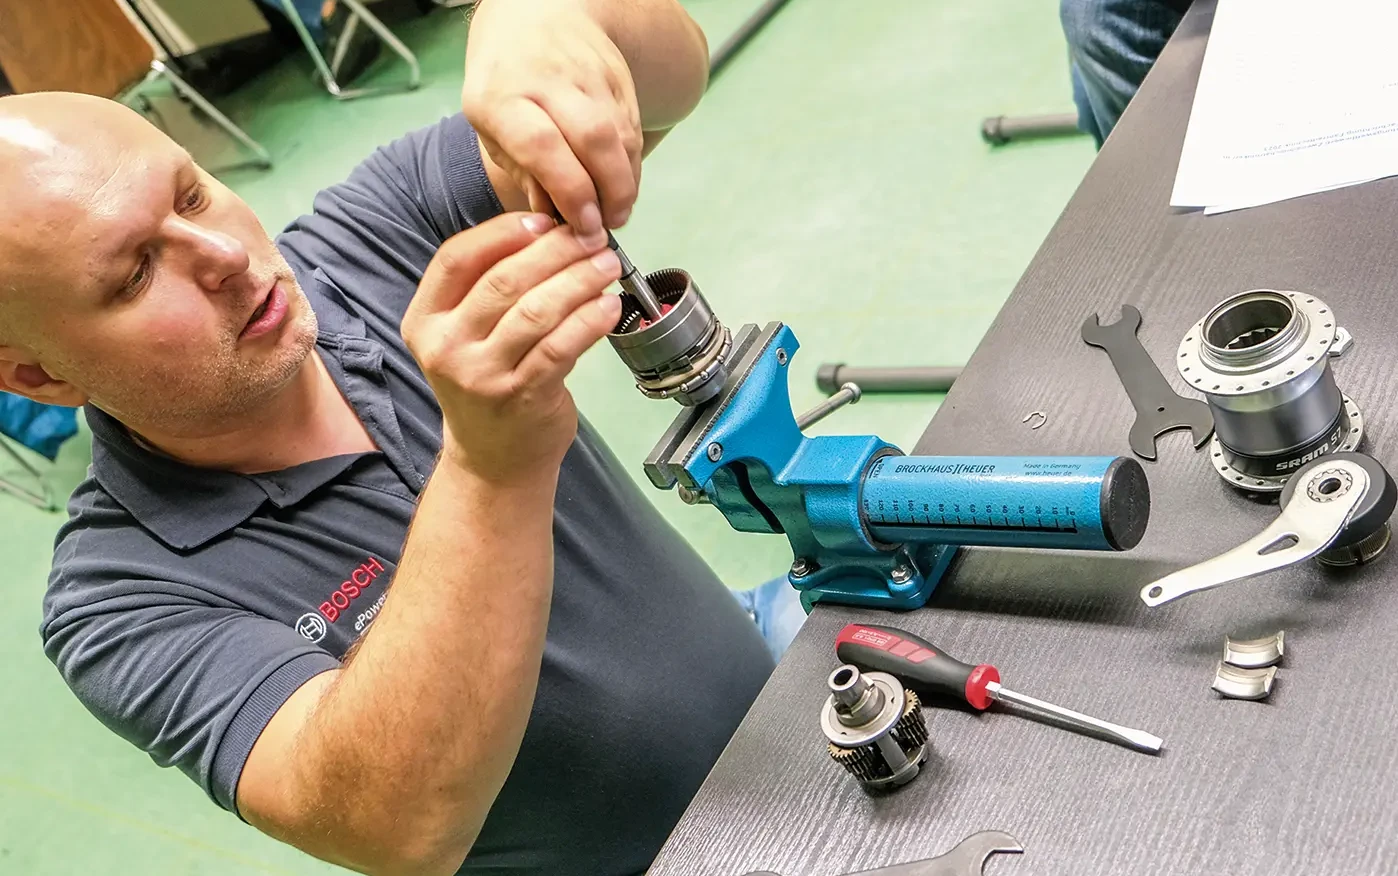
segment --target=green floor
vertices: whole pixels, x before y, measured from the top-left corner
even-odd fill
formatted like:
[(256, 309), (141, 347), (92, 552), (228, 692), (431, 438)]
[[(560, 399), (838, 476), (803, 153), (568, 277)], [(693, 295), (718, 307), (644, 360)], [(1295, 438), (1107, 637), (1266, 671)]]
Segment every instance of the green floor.
[[(700, 110), (648, 161), (639, 207), (620, 240), (642, 267), (684, 266), (729, 326), (780, 319), (791, 325), (805, 346), (793, 361), (792, 394), (798, 408), (818, 401), (813, 374), (822, 360), (876, 364), (960, 364), (968, 357), (1094, 157), (1086, 138), (990, 149), (978, 137), (979, 120), (988, 114), (1062, 111), (1071, 107), (1055, 3), (967, 3), (950, 0), (793, 0), (715, 83)], [(0, 623), (0, 655), (6, 666), (0, 708), (0, 874), (304, 874), (333, 870), (258, 835), (214, 807), (181, 774), (161, 769), (99, 726), (73, 701), (40, 651), (36, 633), (51, 541), (59, 519), (0, 496), (0, 548), (10, 564), (1, 584), (9, 606)], [(400, 29), (422, 60), (425, 86), (414, 93), (336, 104), (312, 86), (306, 66), (290, 62), (221, 104), (272, 150), (279, 165), (273, 173), (237, 172), (225, 177), (274, 229), (308, 207), (313, 191), (338, 179), (376, 144), (458, 109), (463, 33), (459, 13), (443, 12)], [(604, 346), (585, 357), (572, 383), (581, 407), (639, 476), (639, 463), (676, 410), (636, 394), (616, 357)], [(683, 507), (672, 495), (654, 494), (659, 505), (734, 587), (782, 573), (790, 559), (782, 541), (732, 533), (712, 509)], [(816, 427), (817, 431), (871, 431), (910, 447), (936, 409), (936, 398), (869, 398)], [(716, 47), (759, 0), (686, 0)], [(86, 439), (68, 444), (51, 481), (68, 490), (86, 466)]]

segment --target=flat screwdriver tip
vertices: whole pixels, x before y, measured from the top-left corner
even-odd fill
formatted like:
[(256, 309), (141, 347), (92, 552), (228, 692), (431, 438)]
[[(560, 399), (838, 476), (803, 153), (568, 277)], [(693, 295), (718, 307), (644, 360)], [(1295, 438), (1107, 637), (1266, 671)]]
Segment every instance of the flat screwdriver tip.
[(1138, 730), (1129, 730), (1124, 734), (1134, 747), (1150, 753), (1159, 753), (1163, 747), (1163, 738)]

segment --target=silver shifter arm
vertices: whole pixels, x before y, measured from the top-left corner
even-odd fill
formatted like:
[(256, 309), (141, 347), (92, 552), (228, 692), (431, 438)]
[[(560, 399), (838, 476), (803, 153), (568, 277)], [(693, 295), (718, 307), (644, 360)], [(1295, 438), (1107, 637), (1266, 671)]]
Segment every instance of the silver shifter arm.
[(1349, 460), (1336, 460), (1307, 475), (1276, 520), (1261, 533), (1230, 551), (1190, 567), (1175, 572), (1145, 586), (1139, 594), (1148, 606), (1154, 607), (1190, 594), (1249, 578), (1312, 558), (1327, 548), (1347, 525), (1370, 485), (1365, 469)]

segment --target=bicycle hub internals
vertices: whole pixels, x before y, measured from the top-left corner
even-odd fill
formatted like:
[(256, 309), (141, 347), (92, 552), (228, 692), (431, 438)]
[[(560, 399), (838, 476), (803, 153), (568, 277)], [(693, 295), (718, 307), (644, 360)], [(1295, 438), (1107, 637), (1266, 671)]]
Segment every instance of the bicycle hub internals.
[(821, 721), (832, 758), (870, 790), (885, 790), (904, 785), (917, 776), (927, 755), (928, 733), (917, 695), (905, 689), (893, 675), (880, 672), (862, 673), (856, 666), (846, 664), (836, 668), (828, 678), (829, 696), (822, 711)]
[(642, 282), (653, 294), (660, 307), (660, 316), (652, 318), (636, 295), (622, 295), (622, 314), (609, 339), (614, 349), (631, 371), (641, 392), (650, 398), (674, 400), (687, 407), (698, 406), (718, 395), (727, 377), (725, 361), (731, 346), (731, 334), (717, 318), (688, 273), (680, 269), (665, 269), (647, 275)]
[(1256, 493), (1277, 493), (1300, 467), (1329, 453), (1354, 451), (1363, 442), (1364, 426), (1358, 406), (1338, 389), (1329, 361), (1351, 345), (1349, 333), (1338, 325), (1332, 310), (1320, 299), (1302, 292), (1259, 289), (1236, 294), (1220, 303), (1190, 329), (1178, 350), (1177, 368), (1189, 385), (1203, 393), (1214, 416), (1215, 431), (1210, 458), (1219, 475), (1232, 486)]

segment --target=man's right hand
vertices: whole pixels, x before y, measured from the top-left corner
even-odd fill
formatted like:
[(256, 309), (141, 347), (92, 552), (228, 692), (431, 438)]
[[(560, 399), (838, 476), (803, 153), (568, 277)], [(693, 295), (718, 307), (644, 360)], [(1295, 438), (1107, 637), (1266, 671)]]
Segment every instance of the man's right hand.
[(620, 315), (620, 299), (604, 290), (621, 275), (618, 261), (602, 231), (587, 239), (539, 214), (505, 214), (455, 235), (442, 246), (427, 269), (402, 324), (403, 337), (436, 394), (443, 413), (443, 453), (472, 475), (495, 484), (536, 477), (540, 466), (558, 466), (576, 434), (577, 412), (563, 381), (581, 354), (613, 329)]

